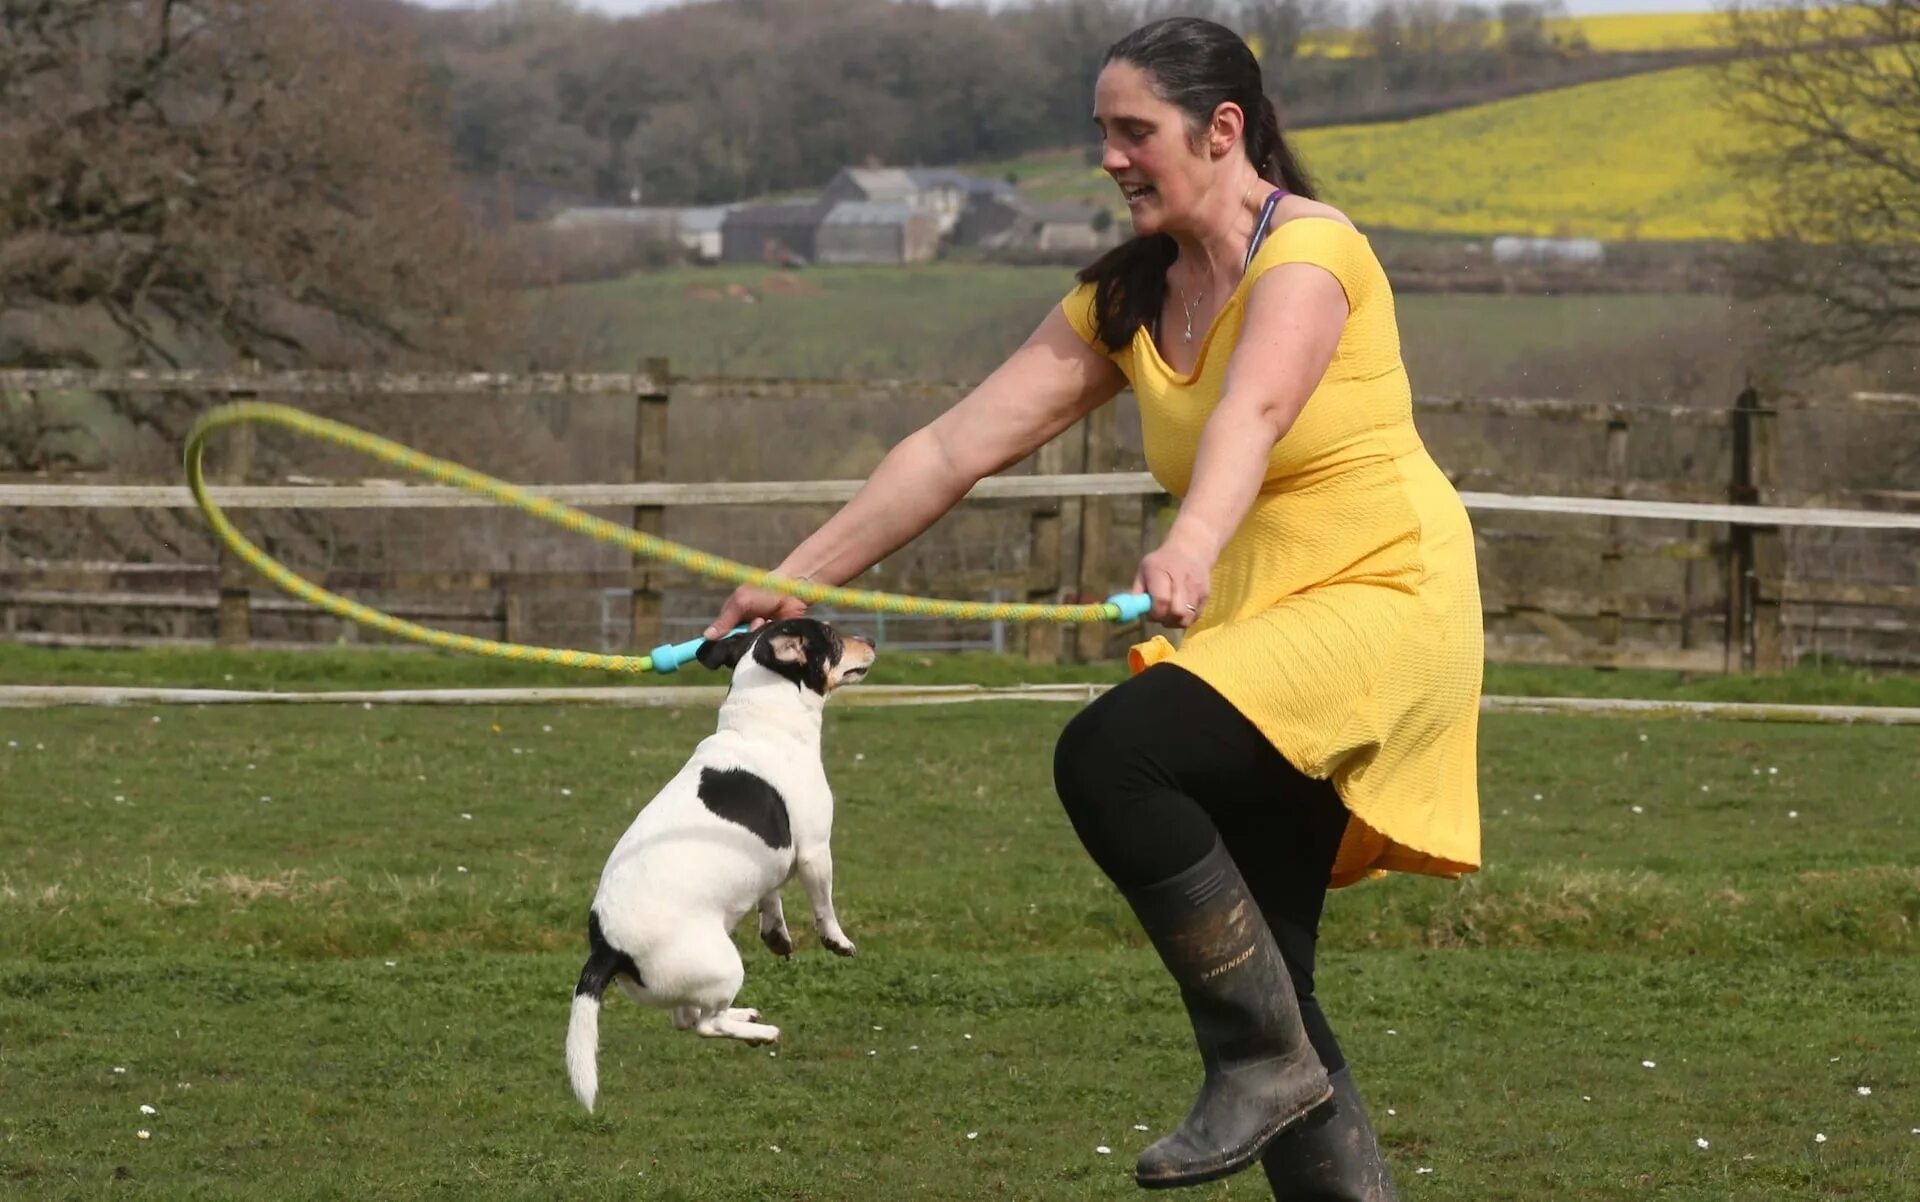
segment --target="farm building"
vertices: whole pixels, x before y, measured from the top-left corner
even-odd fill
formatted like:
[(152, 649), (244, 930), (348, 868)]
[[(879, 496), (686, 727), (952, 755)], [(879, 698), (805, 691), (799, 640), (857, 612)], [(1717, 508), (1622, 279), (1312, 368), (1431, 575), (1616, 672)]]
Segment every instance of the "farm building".
[(1494, 261), (1503, 264), (1521, 263), (1596, 264), (1605, 260), (1604, 246), (1599, 240), (1588, 238), (1566, 238), (1502, 236), (1492, 239), (1491, 250)]
[(724, 205), (680, 209), (678, 213), (677, 233), (682, 243), (702, 262), (717, 262), (722, 256), (722, 229), (725, 218), (736, 206)]
[(918, 212), (932, 214), (938, 222), (938, 236), (952, 235), (968, 205), (978, 199), (1013, 195), (1013, 188), (1004, 182), (941, 168), (847, 168), (840, 169), (823, 190), (823, 199), (830, 202), (857, 201), (901, 203)]
[(815, 260), (817, 232), (828, 206), (816, 199), (762, 205), (746, 206), (729, 211), (722, 221), (720, 235), (721, 246), (720, 261), (727, 263), (807, 263)]
[(824, 264), (895, 264), (932, 261), (938, 251), (940, 236), (938, 220), (933, 213), (916, 211), (900, 202), (848, 201), (833, 205), (822, 219), (816, 238), (817, 261)]
[(689, 208), (628, 206), (572, 206), (555, 213), (548, 221), (554, 229), (567, 231), (616, 228), (642, 228), (657, 239), (676, 241), (700, 261), (717, 261), (721, 255), (721, 227), (726, 214), (736, 206), (713, 206)]
[(1094, 252), (1116, 245), (1121, 233), (1119, 225), (1106, 210), (1083, 204), (1036, 202), (1011, 194), (978, 200), (968, 206), (956, 233), (957, 243), (993, 250), (1044, 252)]

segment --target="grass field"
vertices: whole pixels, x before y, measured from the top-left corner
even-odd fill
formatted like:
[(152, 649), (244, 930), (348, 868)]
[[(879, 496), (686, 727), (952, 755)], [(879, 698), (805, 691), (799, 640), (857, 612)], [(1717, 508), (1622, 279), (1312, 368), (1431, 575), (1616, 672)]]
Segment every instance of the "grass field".
[(675, 370), (686, 374), (869, 378), (965, 378), (981, 376), (1022, 341), (1041, 317), (1073, 287), (1071, 269), (977, 264), (934, 264), (904, 267), (817, 266), (800, 273), (770, 273), (765, 267), (720, 266), (676, 269), (530, 294), (528, 303), (544, 311), (545, 321), (582, 342), (581, 363), (627, 369), (646, 355), (670, 355)]
[[(1069, 706), (1026, 704), (830, 712), (827, 761), (841, 805), (835, 842), (841, 915), (861, 954), (841, 962), (796, 923), (801, 952), (779, 963), (748, 937), (746, 1002), (785, 1028), (779, 1055), (694, 1040), (619, 1000), (603, 1016), (602, 1110), (587, 1117), (567, 1093), (559, 1048), (592, 882), (611, 840), (713, 720), (709, 710), (171, 708), (0, 712), (0, 1182), (23, 1196), (360, 1197), (759, 1199), (1129, 1198), (1131, 1156), (1182, 1114), (1194, 1084), (1191, 1046), (1173, 998), (1121, 902), (1085, 860), (1050, 795), (1047, 749)], [(1920, 1042), (1910, 1016), (1920, 979), (1914, 736), (1903, 730), (1494, 716), (1482, 726), (1487, 870), (1460, 883), (1394, 878), (1335, 894), (1327, 920), (1320, 989), (1371, 1097), (1405, 1199), (1894, 1199), (1920, 1197)], [(386, 683), (506, 683), (491, 666), (434, 656), (243, 657), (8, 653), (0, 679), (323, 687)], [(1775, 697), (1912, 702), (1914, 682), (1802, 672), (1750, 687)], [(1038, 678), (1020, 664), (974, 658), (882, 664), (881, 681)], [(1489, 690), (1567, 692), (1599, 676), (1539, 671), (1490, 677)], [(1646, 696), (1701, 688), (1641, 673), (1625, 683)], [(1265, 1197), (1249, 1176), (1191, 1196)]]
[[(581, 367), (625, 370), (648, 356), (666, 354), (680, 373), (818, 377), (976, 379), (993, 369), (1074, 285), (1066, 267), (933, 265), (907, 268), (817, 267), (800, 274), (805, 292), (767, 289), (765, 269), (731, 267), (685, 268), (532, 295), (550, 323), (582, 338)], [(1499, 296), (1411, 294), (1395, 297), (1404, 354), (1417, 391), (1443, 393), (1550, 389), (1560, 356), (1580, 356), (1570, 387), (1591, 376), (1590, 362), (1611, 358), (1645, 362), (1657, 351), (1650, 343), (1671, 337), (1697, 369), (1730, 346), (1730, 314), (1724, 298), (1692, 295)], [(751, 290), (756, 299), (693, 299), (724, 292), (730, 284)]]
[[(635, 681), (649, 686), (709, 684), (712, 679), (694, 671), (638, 678), (429, 651), (362, 649), (324, 651), (163, 649), (74, 651), (0, 643), (0, 684), (248, 689), (289, 692), (399, 688), (566, 687)], [(1633, 669), (1612, 671), (1494, 664), (1485, 669), (1485, 693), (1521, 696), (1622, 697), (1719, 702), (1789, 703), (1920, 708), (1920, 676), (1832, 666), (1809, 666), (1774, 675), (1691, 676), (1675, 672)], [(1113, 681), (1125, 669), (1117, 662), (1042, 665), (982, 652), (929, 654), (888, 652), (884, 678), (894, 683), (918, 685), (973, 684), (989, 686)]]

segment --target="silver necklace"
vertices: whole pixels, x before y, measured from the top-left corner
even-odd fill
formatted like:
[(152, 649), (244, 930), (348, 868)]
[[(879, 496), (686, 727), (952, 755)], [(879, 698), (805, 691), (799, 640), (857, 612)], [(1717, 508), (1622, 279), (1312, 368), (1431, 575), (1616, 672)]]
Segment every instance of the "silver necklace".
[(1196, 293), (1191, 302), (1185, 297), (1183, 288), (1182, 302), (1186, 320), (1184, 335), (1185, 342), (1189, 344), (1193, 341), (1193, 323), (1195, 307), (1204, 298), (1204, 293)]

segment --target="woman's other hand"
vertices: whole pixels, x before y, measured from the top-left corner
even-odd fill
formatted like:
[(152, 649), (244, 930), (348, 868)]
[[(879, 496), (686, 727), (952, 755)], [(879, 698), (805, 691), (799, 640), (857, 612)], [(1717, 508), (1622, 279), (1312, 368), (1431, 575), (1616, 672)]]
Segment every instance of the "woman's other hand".
[(1209, 597), (1211, 571), (1218, 552), (1175, 533), (1141, 561), (1131, 591), (1148, 593), (1153, 599), (1147, 617), (1164, 625), (1184, 629), (1194, 622)]

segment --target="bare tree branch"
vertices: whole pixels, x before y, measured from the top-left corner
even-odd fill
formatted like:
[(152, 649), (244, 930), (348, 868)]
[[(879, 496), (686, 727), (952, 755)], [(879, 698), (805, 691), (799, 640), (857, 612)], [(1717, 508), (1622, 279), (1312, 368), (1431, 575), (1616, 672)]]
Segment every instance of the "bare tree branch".
[(1721, 103), (1743, 137), (1743, 145), (1722, 158), (1746, 185), (1759, 216), (1753, 233), (1757, 244), (1740, 269), (1740, 285), (1749, 295), (1778, 297), (1793, 304), (1794, 321), (1779, 332), (1781, 345), (1811, 364), (1835, 364), (1920, 344), (1920, 0), (1888, 0), (1865, 6), (1816, 0), (1765, 0), (1729, 11), (1726, 42), (1739, 54), (1718, 67)]

